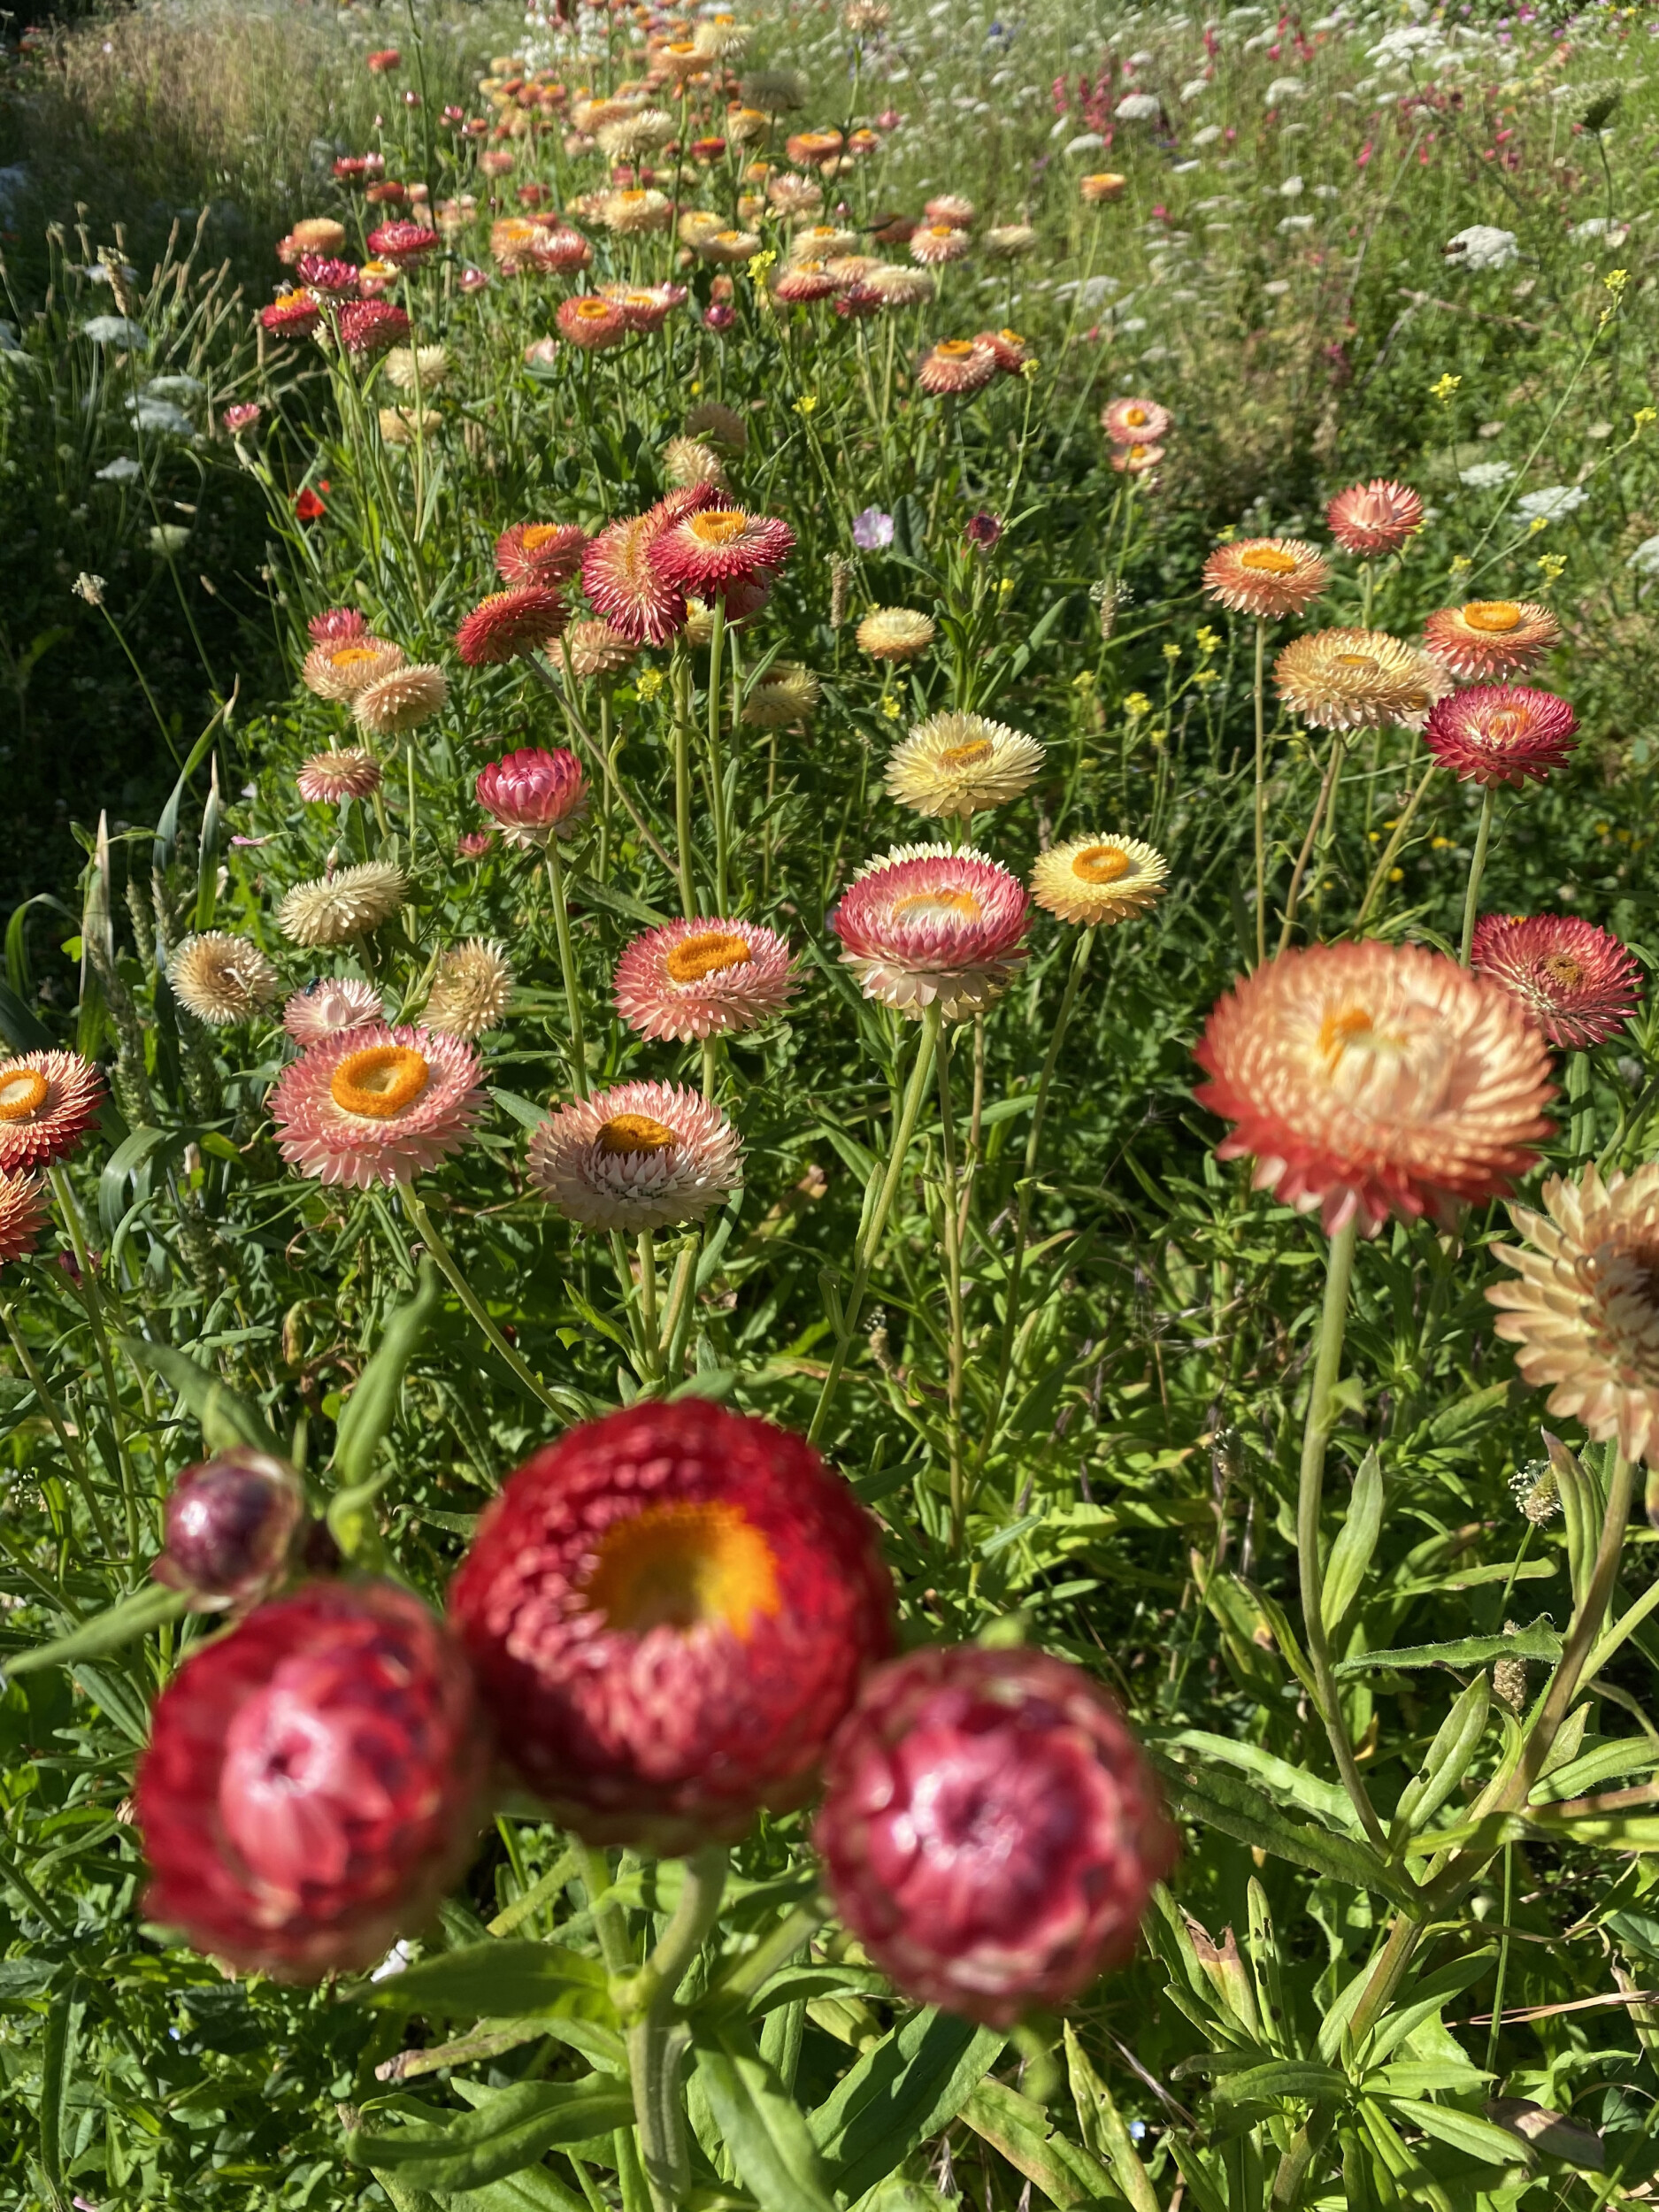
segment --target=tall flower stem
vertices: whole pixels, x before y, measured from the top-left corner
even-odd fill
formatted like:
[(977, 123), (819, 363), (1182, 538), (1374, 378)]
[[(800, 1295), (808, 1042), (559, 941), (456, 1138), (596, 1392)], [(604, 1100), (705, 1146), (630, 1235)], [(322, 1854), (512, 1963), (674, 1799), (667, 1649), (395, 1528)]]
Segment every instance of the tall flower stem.
[(720, 744), (722, 661), (726, 627), (725, 598), (718, 591), (712, 599), (708, 681), (708, 755), (712, 798), (715, 847), (715, 912), (723, 915), (728, 910), (729, 834)]
[(998, 1367), (976, 1463), (976, 1477), (982, 1472), (994, 1443), (1009, 1383), (1018, 1324), (1024, 1256), (1029, 1235), (1033, 1188), (1050, 1086), (1078, 995), (1093, 949), (1096, 931), (1087, 926), (1079, 937), (1038, 1081), (1018, 1193), (1014, 1244), (1009, 1264)]
[(1467, 968), (1471, 964), (1480, 887), (1487, 855), (1494, 804), (1494, 788), (1488, 784), (1484, 790), (1474, 850), (1471, 859), (1465, 899), (1462, 937), (1459, 958), (1461, 965)]
[(1439, 764), (1432, 758), (1394, 826), (1389, 841), (1371, 876), (1353, 926), (1353, 933), (1357, 935), (1363, 928), (1376, 902), (1385, 893), (1392, 868)]
[(689, 921), (697, 918), (698, 910), (692, 870), (691, 820), (692, 780), (690, 758), (690, 672), (685, 660), (683, 648), (676, 646), (672, 675), (673, 757), (678, 875), (684, 918)]
[(638, 1233), (641, 1347), (647, 1367), (647, 1380), (655, 1381), (660, 1371), (661, 1349), (657, 1315), (657, 1273), (654, 1232), (648, 1226)]
[(546, 869), (552, 906), (570, 1027), (569, 1052), (572, 1085), (579, 1098), (586, 1099), (589, 1094), (585, 1041), (579, 985), (575, 967), (557, 829), (545, 846)]
[(436, 1227), (422, 1201), (411, 1185), (399, 1186), (411, 1224), (472, 1320), (505, 1363), (534, 1397), (565, 1420), (573, 1409), (568, 1401), (563, 1404), (534, 1375), (523, 1358), (506, 1340), (473, 1291), (449, 1245)]
[(78, 1442), (71, 1439), (62, 1414), (15, 1321), (11, 1305), (0, 1307), (0, 1321), (22, 1368), (52, 1426), (61, 1451), (85, 1502), (101, 1550), (105, 1557), (114, 1557), (114, 1545), (91, 1482), (90, 1471)]
[(686, 1859), (680, 1898), (671, 1920), (643, 1968), (626, 1978), (612, 1977), (612, 1995), (626, 2031), (626, 2047), (642, 2161), (655, 2212), (682, 2212), (690, 2196), (691, 2177), (680, 2078), (691, 2036), (674, 2004), (678, 1987), (715, 1925), (726, 1878), (728, 1855), (723, 1847), (710, 1847)]
[(967, 1502), (964, 1478), (962, 1415), (964, 1356), (964, 1302), (962, 1279), (962, 1226), (958, 1206), (958, 1177), (955, 1120), (949, 1079), (951, 1043), (949, 1029), (941, 1026), (936, 1054), (944, 1179), (941, 1219), (949, 1319), (948, 1417), (952, 1539), (952, 1552), (960, 1553), (965, 1527)]
[(807, 1436), (815, 1444), (821, 1438), (846, 1363), (872, 1268), (882, 1243), (926, 1091), (941, 1024), (937, 1004), (929, 1006), (923, 1015), (914, 1063), (895, 1125), (884, 1177), (856, 1250), (854, 1273), (836, 1331), (836, 1343)]
[(1300, 1586), (1304, 1636), (1324, 1724), (1347, 1792), (1371, 1841), (1380, 1849), (1386, 1849), (1386, 1839), (1360, 1775), (1341, 1713), (1323, 1615), (1324, 1574), (1319, 1547), (1324, 1473), (1330, 1435), (1335, 1423), (1334, 1389), (1340, 1376), (1358, 1225), (1356, 1219), (1329, 1238), (1326, 1284), (1301, 1454), (1296, 1525)]
[(1341, 732), (1333, 733), (1331, 751), (1311, 819), (1294, 867), (1284, 911), (1277, 950), (1280, 955), (1286, 949), (1295, 922), (1301, 890), (1310, 854), (1333, 798), (1346, 750), (1346, 738)]
[(85, 1306), (97, 1356), (111, 1430), (115, 1441), (123, 1501), (124, 1528), (129, 1562), (136, 1560), (139, 1550), (139, 1506), (136, 1478), (131, 1457), (100, 1296), (75, 1193), (61, 1162), (53, 1162), (47, 1171), (63, 1221), (68, 1232), (80, 1279), (79, 1287)]
[(1266, 956), (1265, 839), (1266, 766), (1264, 676), (1266, 622), (1259, 616), (1256, 623), (1253, 691), (1255, 727), (1255, 770), (1254, 818), (1256, 943), (1257, 965), (1263, 964)]

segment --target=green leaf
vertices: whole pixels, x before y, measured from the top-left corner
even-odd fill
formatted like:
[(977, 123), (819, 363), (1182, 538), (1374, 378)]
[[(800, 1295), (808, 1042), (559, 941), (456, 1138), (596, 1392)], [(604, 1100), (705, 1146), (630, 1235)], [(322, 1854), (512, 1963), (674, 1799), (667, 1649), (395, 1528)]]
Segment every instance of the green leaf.
[(988, 2078), (979, 2085), (961, 2107), (958, 2116), (1064, 2211), (1075, 2205), (1112, 2200), (1117, 2193), (1110, 2175), (1093, 2154), (1058, 2135), (1045, 2108), (1003, 2084)]
[(113, 1237), (127, 1209), (126, 1188), (129, 1177), (135, 1181), (149, 1166), (163, 1164), (169, 1155), (181, 1152), (190, 1133), (180, 1130), (167, 1131), (142, 1125), (125, 1136), (105, 1164), (98, 1181), (98, 1205), (100, 1218), (106, 1240)]
[(496, 2181), (481, 2189), (459, 2192), (449, 2197), (448, 2212), (589, 2212), (588, 2200), (543, 2166), (534, 2166)]
[(211, 762), (209, 795), (204, 804), (199, 844), (195, 928), (201, 933), (211, 928), (217, 896), (219, 838), (222, 821), (223, 809), (219, 781), (219, 765), (217, 754)]
[(500, 1106), (524, 1126), (533, 1129), (548, 1118), (552, 1110), (549, 1106), (539, 1104), (521, 1095), (490, 1085), (489, 1094)]
[(332, 1468), (339, 1486), (327, 1510), (328, 1528), (348, 1559), (378, 1550), (378, 1534), (371, 1508), (392, 1471), (390, 1462), (378, 1477), (373, 1474), (374, 1462), (395, 1417), (408, 1363), (439, 1302), (438, 1278), (430, 1259), (420, 1261), (415, 1297), (393, 1315), (340, 1417)]
[(1408, 1905), (1414, 1898), (1413, 1887), (1366, 1846), (1318, 1826), (1294, 1824), (1282, 1816), (1271, 1800), (1224, 1771), (1206, 1775), (1202, 1791), (1160, 1763), (1173, 1808), (1247, 1844), (1337, 1879)]
[(1212, 2093), (1217, 2102), (1251, 2103), (1288, 2099), (1317, 2102), (1344, 2098), (1349, 2086), (1346, 2076), (1332, 2068), (1298, 2060), (1276, 2060), (1269, 2063), (1225, 2073), (1217, 2081)]
[(65, 2200), (66, 2148), (70, 2151), (70, 2093), (75, 2082), (81, 2027), (86, 2007), (74, 1984), (53, 2002), (48, 2016), (42, 2050), (38, 2124), (41, 2163), (50, 2186)]
[(575, 2085), (529, 2083), (483, 2093), (488, 2100), (475, 2110), (456, 2115), (441, 2125), (412, 2122), (393, 2132), (355, 2129), (347, 2138), (346, 2154), (356, 2164), (389, 2170), (406, 2182), (434, 2190), (480, 2189), (535, 2162), (549, 2148), (562, 2143), (577, 2143), (632, 2123), (632, 2096), (611, 2083)]
[(480, 1942), (427, 1959), (380, 1983), (365, 1982), (351, 1993), (355, 2001), (380, 2009), (440, 2016), (528, 2016), (555, 2008), (568, 2009), (573, 1993), (586, 2000), (583, 2009), (595, 2010), (607, 2021), (614, 2017), (607, 1993), (607, 1978), (602, 1962), (557, 1945), (524, 1939)]
[(1348, 1512), (1327, 1561), (1320, 1607), (1321, 1616), (1327, 1635), (1335, 1633), (1357, 1595), (1371, 1564), (1380, 1532), (1384, 1506), (1384, 1486), (1378, 1455), (1374, 1448), (1368, 1450), (1356, 1477)]
[(1155, 1755), (1163, 1750), (1188, 1749), (1247, 1772), (1268, 1786), (1276, 1801), (1289, 1800), (1313, 1814), (1325, 1824), (1348, 1835), (1358, 1833), (1357, 1818), (1345, 1791), (1338, 1785), (1324, 1782), (1292, 1763), (1280, 1759), (1255, 1745), (1199, 1730), (1186, 1729), (1146, 1738)]
[(188, 782), (211, 745), (224, 709), (217, 710), (190, 751), (158, 822), (152, 848), (152, 867), (157, 872), (165, 871), (173, 859), (177, 839), (178, 820)]
[(1161, 2212), (1157, 2196), (1110, 2092), (1094, 2070), (1069, 2021), (1063, 2030), (1070, 2087), (1085, 2146), (1108, 2168), (1117, 2185), (1136, 2212)]
[(929, 2008), (902, 2023), (858, 2060), (826, 2101), (813, 2111), (807, 2124), (830, 2169), (836, 2189), (851, 2200), (862, 2196), (920, 2144), (943, 2130), (1000, 2055), (1007, 2040), (1005, 2034)]
[(137, 1337), (121, 1337), (118, 1340), (128, 1357), (160, 1374), (197, 1418), (208, 1450), (218, 1453), (243, 1444), (280, 1458), (287, 1455), (258, 1411), (219, 1379), (211, 1371), (177, 1348)]
[(13, 1051), (21, 1053), (50, 1048), (54, 1041), (50, 1033), (27, 1006), (9, 981), (0, 981), (0, 1033)]
[(768, 2212), (834, 2212), (827, 2177), (807, 2120), (772, 2066), (761, 2058), (746, 2027), (738, 2022), (695, 2024), (697, 2075), (741, 2178)]
[(1396, 2120), (1416, 2127), (1460, 2152), (1489, 2164), (1509, 2166), (1531, 2162), (1527, 2148), (1517, 2136), (1486, 2120), (1464, 2113), (1455, 2108), (1415, 2099), (1390, 2098), (1386, 2101)]
[(1475, 1636), (1448, 1642), (1375, 1651), (1352, 1655), (1336, 1663), (1334, 1672), (1340, 1676), (1392, 1669), (1407, 1670), (1440, 1665), (1457, 1667), (1480, 1665), (1505, 1656), (1555, 1662), (1562, 1656), (1561, 1638), (1542, 1618), (1513, 1635)]
[[(1379, 2064), (1438, 2015), (1446, 2003), (1477, 1984), (1490, 1970), (1497, 1954), (1494, 1947), (1488, 1945), (1456, 1961), (1415, 1985), (1411, 2001), (1387, 2014), (1368, 2042), (1365, 2053), (1369, 2063)], [(1327, 2049), (1323, 2031), (1320, 2040), (1321, 2055), (1333, 2056), (1335, 2045)], [(1371, 1970), (1366, 1969), (1358, 1978), (1363, 1988)]]
[(102, 1655), (184, 1613), (188, 1601), (186, 1594), (149, 1582), (111, 1608), (49, 1643), (12, 1654), (0, 1653), (0, 1680), (13, 1678), (46, 1666), (66, 1664)]
[(1432, 1743), (1420, 1770), (1402, 1792), (1394, 1814), (1394, 1824), (1407, 1832), (1420, 1831), (1456, 1788), (1472, 1759), (1486, 1728), (1490, 1709), (1489, 1677), (1484, 1670), (1478, 1673), (1455, 1702)]

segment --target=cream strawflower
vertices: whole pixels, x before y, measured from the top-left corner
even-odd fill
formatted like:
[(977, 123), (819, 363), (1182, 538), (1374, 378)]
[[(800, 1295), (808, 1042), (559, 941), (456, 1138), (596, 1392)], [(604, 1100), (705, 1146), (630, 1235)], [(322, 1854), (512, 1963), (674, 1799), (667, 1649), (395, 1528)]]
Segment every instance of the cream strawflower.
[(448, 680), (441, 668), (434, 664), (417, 664), (401, 668), (371, 683), (357, 694), (353, 703), (353, 714), (360, 727), (374, 737), (402, 735), (440, 712), (448, 700)]
[(923, 815), (960, 818), (1009, 803), (1028, 788), (1044, 759), (1044, 747), (1030, 736), (977, 714), (947, 712), (933, 715), (917, 726), (889, 757), (885, 774), (885, 790), (897, 802)]
[(314, 755), (302, 764), (296, 779), (298, 795), (309, 803), (338, 803), (349, 799), (368, 797), (381, 786), (382, 776), (379, 763), (366, 748), (352, 747)]
[(935, 625), (930, 617), (915, 610), (901, 608), (887, 608), (873, 611), (859, 623), (856, 634), (859, 647), (867, 656), (882, 660), (904, 661), (918, 657), (930, 648), (935, 634)]
[(168, 964), (168, 979), (176, 999), (193, 1016), (210, 1025), (221, 1026), (252, 1020), (275, 999), (280, 987), (278, 972), (262, 950), (249, 940), (225, 932), (211, 931), (188, 936), (179, 943)]
[(1310, 725), (1334, 729), (1370, 728), (1390, 725), (1422, 729), (1434, 703), (1452, 689), (1452, 680), (1444, 668), (1421, 649), (1382, 631), (1340, 628), (1308, 634), (1294, 641), (1278, 656), (1273, 673), (1279, 697), (1291, 710)]
[(513, 971), (503, 943), (475, 937), (442, 952), (423, 1016), (428, 1029), (470, 1041), (497, 1026), (509, 1009), (514, 983)]
[(741, 1153), (739, 1137), (721, 1110), (688, 1089), (662, 1082), (639, 1081), (620, 1084), (562, 1108), (538, 1126), (529, 1140), (530, 1179), (562, 1215), (583, 1226), (629, 1232), (695, 1221), (727, 1198), (738, 1181)]
[(741, 720), (747, 726), (770, 729), (785, 727), (804, 721), (818, 705), (822, 689), (817, 674), (799, 663), (773, 662), (748, 694)]
[(301, 670), (302, 680), (317, 695), (337, 702), (352, 700), (367, 685), (403, 666), (404, 657), (400, 647), (366, 634), (318, 642), (308, 654)]
[(385, 1010), (380, 993), (368, 982), (354, 979), (318, 978), (290, 996), (283, 1009), (282, 1024), (289, 1037), (303, 1047), (340, 1033), (380, 1022)]
[(1031, 879), (1032, 895), (1038, 904), (1064, 920), (1093, 926), (1117, 923), (1145, 911), (1160, 898), (1168, 875), (1167, 860), (1150, 846), (1132, 838), (1099, 833), (1072, 839), (1043, 853), (1034, 865)]
[(293, 941), (304, 946), (332, 946), (349, 942), (378, 928), (402, 907), (408, 895), (408, 878), (396, 864), (375, 861), (342, 870), (327, 879), (301, 883), (287, 893), (277, 910), (278, 927)]
[(1494, 1325), (1497, 1336), (1517, 1347), (1515, 1362), (1529, 1386), (1553, 1386), (1547, 1405), (1553, 1415), (1578, 1419), (1595, 1441), (1615, 1441), (1626, 1459), (1659, 1465), (1659, 1163), (1647, 1163), (1628, 1176), (1616, 1172), (1602, 1181), (1593, 1162), (1576, 1182), (1554, 1176), (1542, 1187), (1543, 1215), (1513, 1207), (1510, 1213), (1525, 1247), (1496, 1247), (1496, 1256), (1517, 1271), (1520, 1279), (1493, 1284), (1486, 1295), (1502, 1311)]
[(280, 1075), (270, 1099), (280, 1152), (301, 1173), (321, 1182), (364, 1189), (410, 1182), (463, 1145), (484, 1107), (479, 1057), (467, 1043), (425, 1028), (379, 1025), (349, 1031), (314, 1045)]
[(634, 940), (620, 956), (615, 976), (615, 1003), (624, 1021), (638, 1033), (653, 1039), (684, 1042), (714, 1034), (746, 1032), (783, 1007), (795, 987), (787, 941), (768, 928), (747, 921), (718, 919), (670, 922)]
[(382, 363), (382, 375), (399, 392), (411, 396), (418, 389), (424, 395), (435, 391), (442, 382), (449, 366), (449, 349), (441, 343), (414, 347), (394, 347), (388, 351)]
[(711, 447), (695, 439), (677, 435), (669, 439), (663, 449), (663, 471), (665, 482), (680, 488), (705, 482), (723, 491), (727, 486), (723, 461)]

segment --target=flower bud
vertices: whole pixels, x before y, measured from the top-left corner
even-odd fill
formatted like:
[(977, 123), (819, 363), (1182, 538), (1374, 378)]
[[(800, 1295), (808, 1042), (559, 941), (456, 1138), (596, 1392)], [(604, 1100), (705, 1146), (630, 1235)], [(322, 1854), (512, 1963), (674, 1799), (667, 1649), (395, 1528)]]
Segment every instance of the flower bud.
[(815, 1839), (841, 1919), (905, 1994), (998, 2026), (1010, 2026), (1030, 2005), (1062, 2005), (1130, 1953), (1153, 1886), (1171, 1870), (1178, 1847), (1148, 1763), (1114, 1703), (1079, 1667), (1038, 1653), (972, 1647), (918, 1651), (872, 1671), (831, 1748)]
[(269, 1594), (285, 1578), (296, 1533), (305, 1517), (305, 1501), (298, 1476), (286, 1462), (251, 1448), (240, 1448), (185, 1470), (178, 1479), (165, 1507), (165, 1548), (153, 1568), (157, 1579), (191, 1594), (196, 1610), (249, 1605)]

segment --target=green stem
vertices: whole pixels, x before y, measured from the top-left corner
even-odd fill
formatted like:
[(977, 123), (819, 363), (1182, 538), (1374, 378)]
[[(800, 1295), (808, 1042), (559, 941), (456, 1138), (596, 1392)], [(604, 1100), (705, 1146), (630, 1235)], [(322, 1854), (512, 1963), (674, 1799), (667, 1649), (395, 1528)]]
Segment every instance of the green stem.
[(1432, 758), (1413, 790), (1371, 876), (1352, 930), (1356, 936), (1363, 929), (1379, 895), (1385, 895), (1390, 873), (1421, 802), (1440, 764)]
[(129, 1562), (136, 1562), (139, 1550), (139, 1513), (137, 1488), (97, 1286), (73, 1188), (61, 1163), (53, 1162), (48, 1172), (71, 1243), (80, 1277), (79, 1286), (95, 1341), (111, 1428), (115, 1440), (123, 1500), (124, 1527)]
[(1494, 803), (1494, 788), (1488, 785), (1484, 791), (1474, 852), (1471, 859), (1465, 899), (1461, 946), (1459, 956), (1460, 965), (1470, 967), (1480, 887), (1486, 860)]
[(0, 1307), (0, 1321), (43, 1410), (50, 1422), (61, 1450), (80, 1490), (92, 1522), (101, 1552), (107, 1559), (114, 1556), (114, 1545), (91, 1484), (89, 1470), (78, 1443), (70, 1439), (62, 1415), (15, 1323), (11, 1306)]
[(708, 753), (712, 798), (716, 858), (715, 912), (723, 916), (728, 910), (729, 835), (723, 775), (720, 741), (722, 659), (726, 628), (725, 598), (717, 592), (713, 600), (708, 684)]
[(723, 1847), (710, 1847), (684, 1861), (684, 1884), (677, 1908), (645, 1966), (637, 1974), (612, 1985), (618, 2012), (627, 2023), (626, 2041), (640, 2147), (655, 2212), (681, 2212), (689, 2199), (691, 2179), (681, 2076), (690, 2035), (674, 2004), (678, 1987), (715, 1925), (726, 1878), (729, 1855)]
[(510, 1345), (473, 1291), (459, 1264), (411, 1185), (401, 1185), (402, 1196), (411, 1224), (469, 1315), (506, 1364), (534, 1397), (563, 1419), (568, 1417), (570, 1407), (562, 1404), (534, 1374), (521, 1356)]
[(626, 1928), (619, 1907), (612, 1901), (604, 1901), (612, 1881), (608, 1857), (603, 1849), (578, 1845), (582, 1877), (607, 1972), (616, 1977), (631, 1973), (635, 1963), (629, 1952)]
[(572, 1878), (582, 1871), (581, 1853), (574, 1846), (562, 1854), (553, 1865), (532, 1886), (497, 1914), (488, 1924), (488, 1932), (494, 1938), (507, 1935), (557, 1897)]
[(853, 1280), (847, 1296), (836, 1343), (808, 1434), (809, 1442), (820, 1440), (844, 1368), (873, 1264), (882, 1242), (926, 1090), (941, 1021), (936, 1004), (927, 1007), (922, 1018), (915, 1060), (894, 1135), (887, 1169), (873, 1209), (856, 1248)]
[(958, 1210), (956, 1133), (949, 1079), (950, 1041), (949, 1030), (941, 1026), (936, 1056), (944, 1176), (944, 1200), (941, 1220), (946, 1269), (949, 1317), (948, 1418), (952, 1540), (952, 1552), (959, 1555), (965, 1530), (967, 1502), (964, 1479), (962, 1425), (964, 1339), (961, 1255), (961, 1225)]
[(657, 1316), (657, 1277), (654, 1232), (649, 1226), (640, 1230), (638, 1239), (641, 1343), (647, 1367), (646, 1381), (655, 1381), (660, 1373), (661, 1350)]
[(590, 1094), (579, 985), (571, 936), (561, 859), (556, 829), (545, 849), (546, 869), (553, 910), (564, 988), (566, 1000), (570, 1029), (569, 1054), (572, 1084), (578, 1097), (584, 1100)]
[(1263, 964), (1266, 956), (1265, 853), (1266, 753), (1265, 740), (1264, 667), (1266, 623), (1259, 617), (1256, 625), (1254, 660), (1255, 774), (1254, 816), (1256, 944), (1257, 965)]
[(1323, 1565), (1319, 1550), (1324, 1473), (1329, 1439), (1335, 1422), (1334, 1388), (1340, 1375), (1358, 1225), (1356, 1218), (1329, 1239), (1326, 1286), (1303, 1434), (1298, 1489), (1297, 1540), (1300, 1588), (1305, 1639), (1325, 1725), (1343, 1782), (1368, 1837), (1379, 1849), (1386, 1850), (1386, 1838), (1358, 1770), (1341, 1713), (1323, 1616)]
[(692, 870), (689, 670), (686, 664), (682, 648), (676, 647), (673, 673), (673, 753), (678, 876), (684, 918), (697, 919), (698, 910)]
[(1342, 732), (1333, 733), (1331, 753), (1304, 840), (1294, 864), (1285, 906), (1277, 952), (1282, 955), (1287, 947), (1295, 921), (1300, 894), (1307, 864), (1333, 795), (1344, 756), (1346, 741)]

